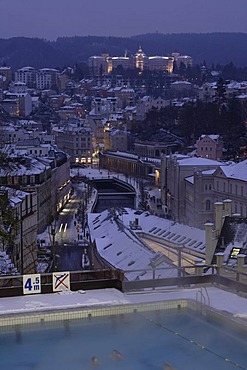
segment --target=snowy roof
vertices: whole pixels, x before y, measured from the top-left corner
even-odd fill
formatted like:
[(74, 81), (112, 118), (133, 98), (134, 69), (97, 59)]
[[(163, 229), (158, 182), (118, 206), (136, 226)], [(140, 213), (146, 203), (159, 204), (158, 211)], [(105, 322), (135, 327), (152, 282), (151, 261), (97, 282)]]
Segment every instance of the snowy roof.
[(224, 173), (226, 177), (230, 178), (239, 179), (237, 180), (247, 181), (247, 160), (235, 164), (235, 163), (228, 166), (221, 166), (221, 169)]
[(16, 155), (15, 155), (12, 162), (10, 161), (8, 166), (4, 168), (0, 168), (0, 175), (1, 177), (6, 176), (10, 176), (30, 175), (39, 174), (43, 172), (46, 168), (47, 167), (38, 160), (35, 158), (26, 156), (25, 158), (22, 158), (22, 163), (15, 161)]
[(192, 157), (192, 158), (178, 159), (178, 165), (181, 166), (221, 166), (222, 164), (222, 162), (205, 158)]
[(186, 85), (193, 85), (191, 83), (187, 81), (179, 80), (180, 81), (176, 81), (170, 84), (173, 85), (177, 85), (181, 84)]
[[(235, 216), (234, 215), (230, 217), (229, 216), (224, 219), (224, 223), (221, 232), (217, 245), (216, 249), (216, 253), (222, 252), (224, 255), (224, 263), (228, 264), (233, 265), (237, 264), (237, 253), (242, 254), (245, 258), (247, 255), (247, 217)], [(233, 253), (234, 249), (236, 252), (236, 254)]]
[(215, 135), (211, 134), (209, 135), (203, 134), (199, 137), (202, 138), (206, 137), (206, 136), (210, 138), (211, 140), (216, 141), (219, 139), (220, 135)]
[[(145, 244), (137, 235), (140, 232), (159, 238), (161, 242), (167, 245), (182, 246), (198, 252), (203, 256), (205, 252), (205, 234), (203, 230), (198, 229), (175, 223), (165, 219), (154, 216), (147, 212), (137, 211), (133, 209), (125, 208), (127, 209), (115, 209), (107, 210), (99, 214), (88, 214), (88, 222), (92, 240), (95, 240), (99, 254), (112, 265), (117, 268), (124, 270), (128, 279), (141, 279), (145, 274), (145, 279), (152, 272), (148, 269), (157, 268), (164, 268), (171, 267), (162, 253), (156, 253)], [(176, 270), (171, 268), (168, 270), (160, 270), (160, 276), (174, 276)], [(133, 269), (142, 271), (127, 272)], [(135, 224), (136, 220), (138, 220), (138, 224)]]

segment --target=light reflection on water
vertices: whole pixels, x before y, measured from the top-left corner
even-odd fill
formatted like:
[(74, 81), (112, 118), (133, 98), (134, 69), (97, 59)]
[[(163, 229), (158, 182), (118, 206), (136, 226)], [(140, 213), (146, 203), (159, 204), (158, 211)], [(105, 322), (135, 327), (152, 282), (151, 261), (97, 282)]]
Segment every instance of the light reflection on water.
[[(8, 370), (27, 370), (31, 369), (40, 370), (85, 370), (94, 368), (105, 370), (135, 370), (164, 369), (164, 363), (170, 363), (177, 370), (236, 369), (236, 363), (240, 363), (243, 368), (247, 368), (246, 349), (247, 340), (245, 335), (233, 330), (229, 330), (219, 325), (205, 320), (187, 311), (182, 310), (174, 312), (159, 311), (142, 314), (132, 314), (86, 319), (78, 321), (66, 321), (52, 328), (43, 326), (20, 329), (8, 334), (0, 334), (0, 353), (1, 369)], [(120, 351), (122, 359), (112, 358), (112, 350)], [(97, 356), (98, 363), (92, 364), (92, 356)]]

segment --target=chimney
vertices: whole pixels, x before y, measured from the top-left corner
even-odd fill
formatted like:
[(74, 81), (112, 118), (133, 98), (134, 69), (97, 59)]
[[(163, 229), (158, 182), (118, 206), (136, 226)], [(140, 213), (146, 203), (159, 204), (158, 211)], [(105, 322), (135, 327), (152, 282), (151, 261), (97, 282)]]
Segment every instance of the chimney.
[(232, 216), (232, 200), (228, 199), (227, 199), (223, 201), (224, 205), (224, 211), (225, 209), (224, 215), (227, 216)]
[(221, 202), (216, 202), (215, 204), (214, 202), (215, 208), (215, 222), (216, 236), (217, 238), (220, 234), (222, 226), (223, 220), (223, 203)]
[(215, 248), (214, 249), (213, 236), (213, 223), (209, 223), (209, 222), (204, 224), (205, 228), (205, 234), (206, 250), (206, 254), (205, 259), (206, 265), (210, 265), (211, 264)]

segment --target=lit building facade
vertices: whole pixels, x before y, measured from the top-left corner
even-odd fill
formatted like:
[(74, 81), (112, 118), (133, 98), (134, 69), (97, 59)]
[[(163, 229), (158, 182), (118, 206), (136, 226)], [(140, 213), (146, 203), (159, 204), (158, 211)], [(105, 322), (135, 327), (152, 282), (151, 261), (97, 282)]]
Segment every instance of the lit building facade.
[(62, 150), (69, 155), (71, 163), (76, 164), (74, 163), (90, 164), (92, 163), (93, 153), (93, 147), (92, 143), (93, 135), (92, 129), (79, 124), (80, 125), (69, 123), (62, 127), (53, 127), (52, 133), (54, 134), (56, 144), (60, 150)]
[(151, 70), (157, 70), (169, 73), (172, 73), (173, 71), (173, 64), (174, 60), (173, 57), (159, 56), (150, 56), (152, 57), (148, 57), (148, 69)]
[(144, 69), (157, 70), (169, 73), (173, 73), (174, 62), (175, 60), (179, 68), (182, 62), (183, 62), (186, 68), (192, 65), (192, 58), (189, 56), (183, 56), (178, 53), (173, 53), (172, 56), (147, 56), (143, 51), (141, 47), (140, 47), (135, 55), (127, 56), (128, 55), (120, 56), (114, 56), (110, 57), (108, 53), (104, 53), (100, 56), (91, 56), (88, 61), (90, 73), (94, 76), (108, 74), (110, 73), (119, 66), (122, 66), (123, 69), (130, 69), (137, 68), (141, 73)]

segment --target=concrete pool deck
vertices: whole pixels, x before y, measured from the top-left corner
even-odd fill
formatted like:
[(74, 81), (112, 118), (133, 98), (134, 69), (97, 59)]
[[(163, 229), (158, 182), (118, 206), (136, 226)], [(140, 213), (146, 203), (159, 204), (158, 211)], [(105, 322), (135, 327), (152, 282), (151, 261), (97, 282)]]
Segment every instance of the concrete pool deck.
[(247, 319), (247, 299), (231, 292), (214, 287), (199, 288), (182, 289), (180, 288), (161, 289), (153, 291), (143, 291), (139, 292), (123, 293), (115, 289), (108, 289), (81, 291), (71, 292), (73, 291), (47, 294), (37, 294), (14, 297), (0, 298), (0, 319), (8, 317), (18, 316), (21, 314), (25, 315), (50, 312), (56, 312), (74, 309), (78, 310), (104, 308), (114, 308), (114, 306), (125, 306), (139, 304), (143, 304), (184, 300), (193, 300), (199, 303), (203, 303), (215, 310), (219, 312), (225, 313), (235, 317)]

